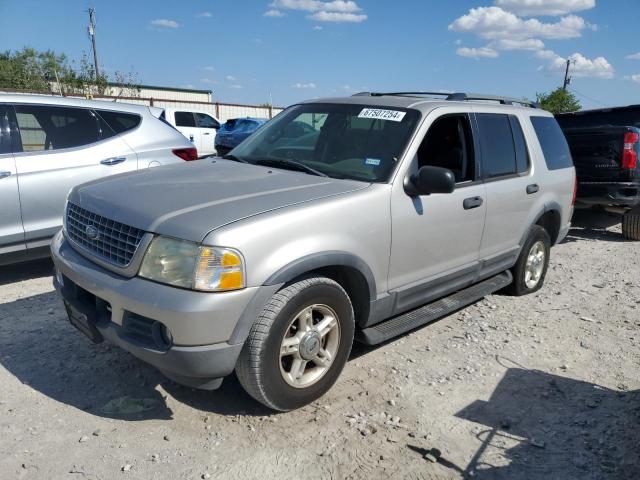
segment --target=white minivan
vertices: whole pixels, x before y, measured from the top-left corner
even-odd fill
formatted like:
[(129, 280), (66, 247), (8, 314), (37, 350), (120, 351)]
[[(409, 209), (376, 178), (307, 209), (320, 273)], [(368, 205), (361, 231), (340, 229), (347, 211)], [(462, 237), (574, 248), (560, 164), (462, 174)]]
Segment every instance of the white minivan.
[(201, 156), (210, 155), (216, 153), (215, 144), (215, 139), (217, 131), (220, 127), (220, 121), (208, 112), (169, 108), (165, 108), (160, 118), (165, 120), (172, 125), (193, 143)]

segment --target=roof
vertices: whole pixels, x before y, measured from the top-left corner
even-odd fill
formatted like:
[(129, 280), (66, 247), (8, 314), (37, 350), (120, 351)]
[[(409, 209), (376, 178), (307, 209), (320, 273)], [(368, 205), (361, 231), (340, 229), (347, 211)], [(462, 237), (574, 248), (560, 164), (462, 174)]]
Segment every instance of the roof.
[(21, 103), (70, 106), (106, 110), (111, 110), (126, 111), (138, 113), (148, 113), (150, 110), (150, 106), (110, 101), (88, 100), (76, 97), (64, 97), (52, 95), (23, 94), (9, 93), (0, 93), (0, 103)]
[(583, 110), (576, 112), (570, 112), (558, 114), (555, 116), (567, 116), (582, 115), (596, 113), (606, 113), (614, 111), (620, 111), (640, 109), (640, 104), (634, 104), (632, 105), (622, 106), (601, 108), (597, 109)]
[[(206, 94), (212, 94), (212, 90), (196, 89), (186, 88), (168, 87), (164, 86), (142, 85), (132, 85), (131, 88), (136, 89), (148, 89), (164, 91), (171, 91), (191, 93)], [(111, 87), (115, 87), (122, 88), (122, 84), (112, 82), (108, 82), (107, 85)], [(127, 86), (123, 88), (128, 88)]]
[(301, 103), (305, 104), (316, 103), (330, 103), (364, 105), (379, 107), (414, 109), (427, 113), (435, 108), (455, 106), (468, 108), (470, 104), (488, 106), (495, 106), (511, 110), (513, 109), (524, 110), (529, 113), (534, 112), (538, 115), (543, 115), (549, 113), (544, 110), (527, 106), (507, 104), (501, 104), (498, 100), (525, 102), (525, 100), (511, 99), (504, 97), (483, 96), (483, 98), (479, 98), (474, 94), (469, 94), (469, 100), (462, 100), (460, 94), (433, 94), (437, 95), (443, 95), (449, 99), (444, 98), (426, 97), (422, 94), (388, 94), (365, 93), (347, 97), (337, 97), (313, 99)]

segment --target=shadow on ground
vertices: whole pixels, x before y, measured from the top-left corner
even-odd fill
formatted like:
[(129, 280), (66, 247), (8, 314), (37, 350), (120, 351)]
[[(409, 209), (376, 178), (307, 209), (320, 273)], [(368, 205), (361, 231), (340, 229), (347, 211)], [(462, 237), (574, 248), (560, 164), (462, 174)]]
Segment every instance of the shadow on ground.
[(625, 242), (630, 242), (622, 236), (621, 232), (617, 231), (611, 228), (621, 224), (621, 216), (616, 214), (590, 209), (579, 209), (574, 212), (572, 219), (572, 227), (564, 241), (569, 242), (584, 240), (591, 241)]
[(5, 266), (0, 266), (0, 286), (31, 279), (40, 278), (52, 275), (53, 269), (53, 262), (49, 259), (43, 259), (45, 260), (40, 260)]
[(482, 444), (463, 472), (463, 477), (494, 480), (577, 479), (640, 479), (640, 457), (638, 450), (640, 443), (640, 391), (625, 391), (625, 385), (619, 386), (620, 390), (613, 390), (590, 383), (539, 371), (510, 367), (487, 401), (477, 400), (456, 414), (457, 417), (482, 425), (476, 439)]

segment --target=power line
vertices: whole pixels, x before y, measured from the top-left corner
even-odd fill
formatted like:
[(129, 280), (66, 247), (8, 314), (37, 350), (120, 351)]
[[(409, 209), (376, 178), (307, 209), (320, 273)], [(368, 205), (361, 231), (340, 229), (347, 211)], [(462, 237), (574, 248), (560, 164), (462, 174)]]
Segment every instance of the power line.
[(575, 93), (584, 98), (591, 101), (606, 107), (608, 105), (598, 100), (588, 96), (576, 90), (575, 88), (571, 87), (570, 86), (570, 90), (574, 93)]

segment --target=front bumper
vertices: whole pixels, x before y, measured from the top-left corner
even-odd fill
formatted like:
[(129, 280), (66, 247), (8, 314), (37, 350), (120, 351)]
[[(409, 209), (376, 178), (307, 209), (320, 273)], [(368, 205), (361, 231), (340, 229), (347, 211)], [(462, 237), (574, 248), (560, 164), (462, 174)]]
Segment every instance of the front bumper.
[(211, 389), (219, 386), (222, 378), (232, 372), (243, 345), (244, 338), (238, 335), (239, 323), (255, 320), (254, 313), (258, 288), (248, 288), (234, 292), (216, 293), (197, 292), (170, 287), (139, 278), (124, 278), (96, 265), (75, 251), (59, 232), (52, 241), (52, 256), (56, 269), (54, 284), (63, 297), (68, 307), (85, 315), (100, 336), (128, 351), (140, 359), (156, 367), (168, 377), (188, 386)]
[(580, 182), (578, 186), (577, 201), (582, 204), (596, 206), (596, 205), (609, 206), (633, 206), (640, 203), (640, 183), (636, 182)]

